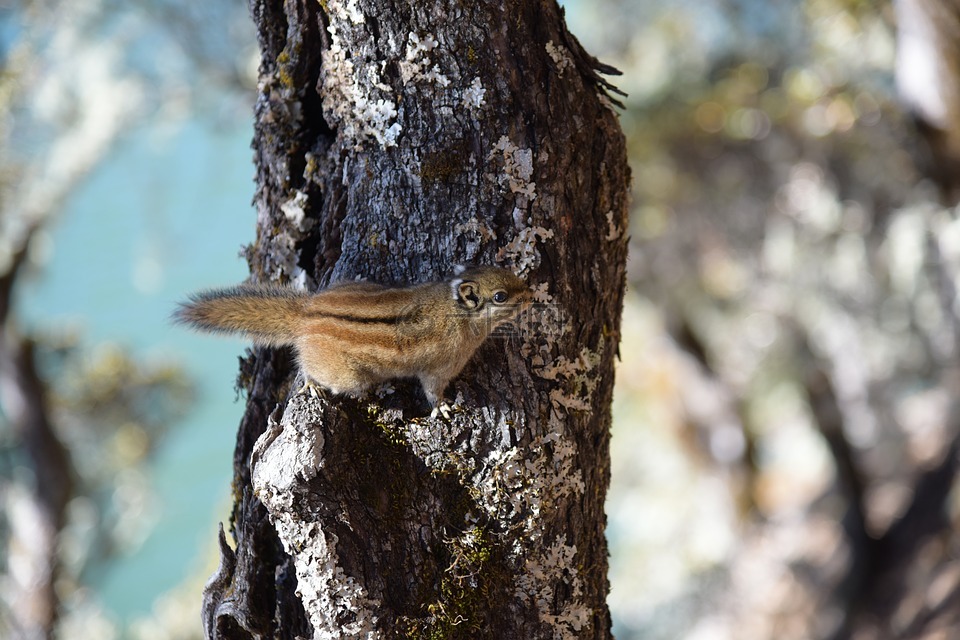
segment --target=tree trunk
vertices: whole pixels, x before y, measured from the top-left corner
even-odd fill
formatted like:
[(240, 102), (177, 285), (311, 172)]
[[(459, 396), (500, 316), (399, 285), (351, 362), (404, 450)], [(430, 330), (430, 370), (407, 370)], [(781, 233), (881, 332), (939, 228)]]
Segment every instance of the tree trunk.
[(611, 72), (585, 53), (565, 27), (561, 8), (549, 1), (396, 4), (382, 0), (252, 1), (262, 54), (254, 146), (257, 170), (258, 236), (247, 254), (254, 280), (315, 288), (358, 277), (393, 285), (447, 277), (458, 263), (497, 264), (511, 268), (529, 283), (538, 302), (513, 333), (492, 335), (446, 392), (453, 415), (432, 417), (417, 385), (402, 381), (363, 398), (298, 396), (291, 353), (257, 349), (243, 364), (241, 382), (250, 394), (235, 451), (234, 553), (221, 537), (222, 563), (203, 595), (207, 637), (610, 638), (604, 500), (608, 484), (610, 407), (625, 274), (628, 171), (623, 137), (598, 72)]

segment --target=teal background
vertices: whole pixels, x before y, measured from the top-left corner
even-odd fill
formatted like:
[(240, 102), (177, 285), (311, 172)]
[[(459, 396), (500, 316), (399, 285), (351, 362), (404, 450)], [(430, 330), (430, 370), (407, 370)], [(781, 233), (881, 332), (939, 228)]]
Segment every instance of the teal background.
[(37, 274), (20, 282), (19, 308), (27, 324), (44, 329), (78, 328), (89, 345), (111, 342), (130, 347), (136, 356), (149, 360), (173, 361), (183, 366), (196, 388), (197, 401), (185, 422), (171, 427), (147, 471), (158, 511), (149, 515), (156, 522), (142, 547), (111, 562), (91, 576), (104, 608), (126, 621), (149, 612), (155, 598), (183, 581), (203, 563), (213, 547), (217, 523), (227, 520), (234, 436), (243, 407), (234, 390), (238, 356), (246, 346), (242, 341), (195, 335), (168, 322), (176, 301), (199, 288), (235, 283), (247, 277), (246, 263), (238, 256), (243, 245), (253, 239), (255, 216), (251, 203), (253, 188), (250, 143), (252, 132), (249, 114), (226, 121), (201, 111), (190, 119), (176, 122), (152, 122), (129, 133), (90, 174), (49, 229), (49, 260)]

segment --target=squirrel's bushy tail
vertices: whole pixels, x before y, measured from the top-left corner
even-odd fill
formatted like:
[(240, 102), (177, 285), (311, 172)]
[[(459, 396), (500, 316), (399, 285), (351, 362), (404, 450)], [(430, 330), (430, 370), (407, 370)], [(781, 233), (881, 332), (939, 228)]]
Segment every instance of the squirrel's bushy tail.
[(173, 321), (204, 331), (219, 333), (231, 333), (242, 334), (263, 345), (279, 346), (293, 344), (308, 294), (289, 289), (251, 285), (242, 285), (231, 288), (206, 291), (193, 295), (187, 302), (181, 303), (173, 315)]

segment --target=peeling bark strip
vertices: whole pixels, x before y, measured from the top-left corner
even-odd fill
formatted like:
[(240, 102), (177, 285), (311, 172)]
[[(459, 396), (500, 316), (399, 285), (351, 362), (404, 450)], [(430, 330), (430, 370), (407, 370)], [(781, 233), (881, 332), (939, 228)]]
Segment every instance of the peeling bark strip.
[(393, 3), (380, 0), (252, 0), (263, 55), (254, 144), (257, 169), (258, 237), (247, 254), (255, 282), (287, 282), (310, 289), (357, 277), (398, 284), (438, 279), (461, 263), (498, 264), (512, 269), (528, 281), (538, 304), (512, 335), (492, 336), (446, 392), (455, 409), (451, 419), (431, 418), (416, 385), (402, 381), (361, 399), (292, 397), (292, 360), (284, 351), (257, 350), (244, 363), (241, 382), (250, 393), (235, 452), (234, 552), (223, 546), (224, 563), (204, 594), (208, 638), (610, 638), (603, 504), (609, 480), (608, 428), (624, 281), (628, 174), (624, 141), (598, 72), (610, 73), (586, 53), (564, 26), (562, 12), (554, 1)]

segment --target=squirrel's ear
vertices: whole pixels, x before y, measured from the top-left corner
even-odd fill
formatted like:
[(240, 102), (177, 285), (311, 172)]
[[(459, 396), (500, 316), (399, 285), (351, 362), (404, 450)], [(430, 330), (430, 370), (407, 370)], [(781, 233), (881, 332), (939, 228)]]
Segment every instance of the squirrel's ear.
[(480, 299), (477, 282), (469, 281), (460, 281), (456, 286), (456, 299), (468, 309), (476, 309), (480, 304)]

